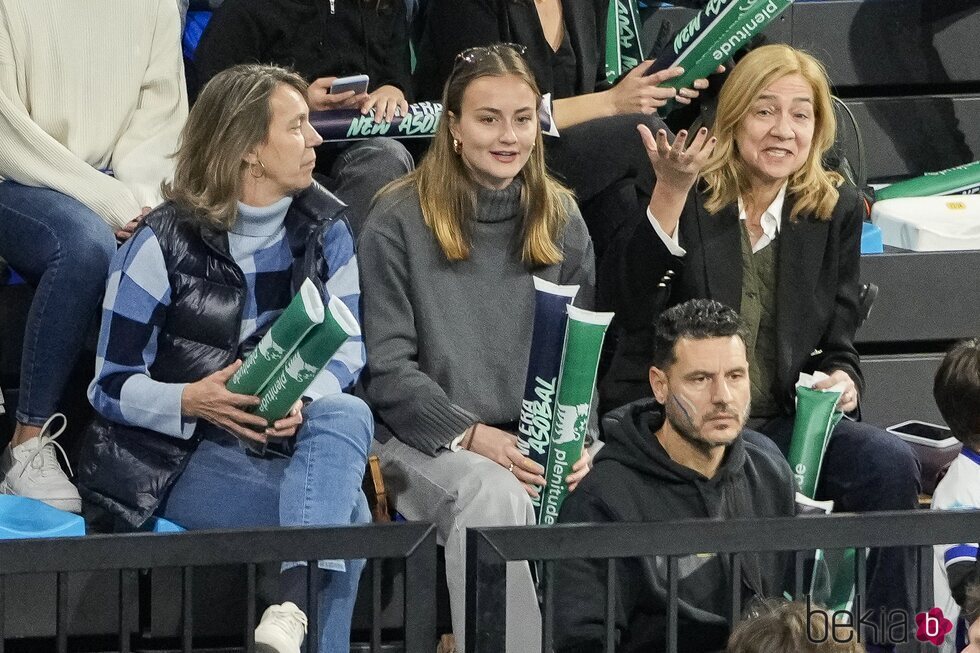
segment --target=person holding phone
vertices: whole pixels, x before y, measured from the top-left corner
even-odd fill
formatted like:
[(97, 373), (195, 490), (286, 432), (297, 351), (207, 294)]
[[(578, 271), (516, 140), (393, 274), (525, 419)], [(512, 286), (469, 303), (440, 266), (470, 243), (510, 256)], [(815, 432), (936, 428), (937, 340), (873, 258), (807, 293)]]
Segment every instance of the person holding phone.
[(606, 26), (609, 0), (428, 0), (416, 74), (418, 95), (423, 98), (437, 97), (459, 51), (472, 47), (504, 42), (519, 45), (543, 93), (551, 93), (553, 116), (562, 137), (545, 139), (548, 166), (575, 192), (600, 258), (619, 233), (643, 218), (643, 210), (654, 183), (643, 147), (634, 138), (636, 124), (643, 123), (655, 131), (666, 126), (656, 112), (670, 100), (687, 105), (709, 84), (703, 79), (680, 91), (659, 85), (683, 73), (675, 67), (647, 75), (653, 61), (644, 61), (612, 84), (607, 81), (605, 68)]
[[(343, 204), (312, 180), (315, 147), (321, 140), (309, 122), (305, 80), (281, 68), (252, 64), (233, 67), (209, 81), (190, 113), (177, 155), (174, 179), (165, 189), (166, 202), (150, 213), (113, 260), (106, 288), (95, 378), (89, 388), (89, 398), (98, 415), (86, 431), (79, 462), (79, 485), (90, 524), (129, 530), (142, 527), (152, 516), (164, 517), (187, 529), (343, 525), (371, 521), (361, 485), (373, 429), (370, 411), (363, 401), (342, 391), (353, 386), (364, 364), (364, 344), (355, 338), (342, 346), (288, 414), (272, 424), (251, 412), (260, 398), (230, 392), (225, 385), (305, 281), (311, 280), (326, 300), (336, 296), (357, 316), (360, 296), (356, 258)], [(308, 577), (319, 597), (319, 650), (330, 653), (350, 651), (350, 622), (363, 560), (322, 560), (311, 570), (304, 563), (286, 562), (280, 575), (280, 605), (266, 613), (255, 632), (255, 642), (276, 653), (298, 653), (306, 627)], [(273, 437), (293, 442), (290, 454), (253, 455)]]
[(359, 74), (340, 78), (332, 78), (329, 88), (329, 94), (334, 95), (347, 95), (352, 92), (356, 96), (362, 94), (366, 94), (369, 86), (370, 80), (368, 76), (363, 74)]
[[(381, 192), (359, 241), (368, 367), (362, 390), (376, 416), (376, 450), (399, 512), (409, 519), (434, 521), (446, 549), (446, 565), (457, 650), (464, 650), (465, 600), (465, 531), (467, 527), (535, 524), (531, 498), (545, 484), (542, 467), (519, 452), (516, 433), (530, 349), (535, 305), (532, 274), (555, 283), (580, 285), (576, 303), (589, 309), (595, 284), (592, 245), (571, 193), (546, 173), (537, 108), (541, 97), (529, 68), (516, 49), (490, 45), (462, 53), (442, 95), (445, 110), (432, 144), (417, 170)], [(528, 564), (514, 564), (508, 574), (507, 652), (540, 651), (540, 616)], [(572, 488), (589, 471), (587, 454), (574, 467), (568, 481)]]
[[(373, 111), (376, 122), (389, 121), (398, 113), (405, 114), (412, 93), (407, 15), (404, 0), (237, 0), (223, 3), (214, 13), (195, 51), (194, 66), (198, 82), (203, 85), (217, 73), (236, 64), (258, 62), (292, 68), (310, 83), (307, 98), (311, 110), (356, 109), (366, 115)], [(325, 185), (351, 207), (351, 225), (356, 236), (377, 190), (412, 169), (415, 163), (408, 151), (397, 141), (384, 137), (346, 143), (327, 143), (318, 149), (317, 170)], [(333, 88), (338, 79), (365, 74), (371, 82), (367, 88)]]

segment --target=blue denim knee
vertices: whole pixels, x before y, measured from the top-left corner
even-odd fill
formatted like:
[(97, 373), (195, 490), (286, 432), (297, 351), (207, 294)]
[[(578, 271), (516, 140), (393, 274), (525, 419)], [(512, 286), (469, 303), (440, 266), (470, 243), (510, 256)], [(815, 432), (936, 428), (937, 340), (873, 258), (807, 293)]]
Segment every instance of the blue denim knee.
[(373, 416), (367, 404), (359, 398), (349, 394), (341, 393), (322, 397), (312, 402), (303, 410), (304, 422), (312, 435), (321, 436), (334, 430), (329, 428), (321, 428), (320, 422), (332, 422), (340, 416), (344, 421), (344, 432), (364, 455), (365, 463), (373, 436), (374, 424)]

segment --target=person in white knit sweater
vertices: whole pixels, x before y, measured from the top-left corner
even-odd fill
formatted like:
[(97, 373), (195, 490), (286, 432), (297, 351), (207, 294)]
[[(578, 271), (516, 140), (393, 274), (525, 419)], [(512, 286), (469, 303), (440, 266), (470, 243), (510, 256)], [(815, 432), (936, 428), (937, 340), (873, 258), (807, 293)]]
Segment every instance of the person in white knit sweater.
[(63, 509), (79, 512), (81, 499), (56, 460), (54, 439), (64, 429), (63, 416), (56, 411), (70, 371), (97, 311), (107, 272), (117, 241), (129, 238), (142, 215), (161, 202), (160, 184), (173, 174), (171, 157), (188, 111), (180, 46), (180, 20), (176, 0), (102, 0), (82, 3), (53, 0), (0, 0), (0, 256), (36, 288), (25, 335), (15, 430), (12, 441), (0, 458), (0, 492), (36, 498)]

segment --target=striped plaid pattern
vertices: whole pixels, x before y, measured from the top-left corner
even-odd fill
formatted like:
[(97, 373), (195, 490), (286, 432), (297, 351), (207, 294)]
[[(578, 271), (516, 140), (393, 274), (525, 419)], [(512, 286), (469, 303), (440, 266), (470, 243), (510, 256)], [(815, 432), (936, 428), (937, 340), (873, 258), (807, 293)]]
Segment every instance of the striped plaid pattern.
[[(159, 382), (149, 376), (148, 371), (155, 359), (158, 336), (171, 300), (171, 290), (161, 248), (152, 230), (145, 226), (118, 251), (111, 264), (103, 307), (95, 376), (87, 391), (93, 407), (107, 419), (184, 439), (191, 438), (197, 421), (180, 416), (180, 398), (185, 384)], [(240, 342), (265, 332), (289, 303), (292, 260), (281, 219), (289, 205), (288, 201), (282, 206), (274, 206), (278, 222), (273, 229), (236, 228), (228, 234), (231, 255), (245, 274), (247, 295), (240, 332)], [(324, 234), (323, 249), (329, 276), (325, 289), (325, 303), (330, 296), (338, 296), (355, 315), (360, 315), (360, 289), (352, 236), (346, 222), (338, 221)], [(355, 383), (365, 362), (365, 351), (362, 337), (346, 342), (316, 378), (306, 394), (312, 399), (343, 391)]]

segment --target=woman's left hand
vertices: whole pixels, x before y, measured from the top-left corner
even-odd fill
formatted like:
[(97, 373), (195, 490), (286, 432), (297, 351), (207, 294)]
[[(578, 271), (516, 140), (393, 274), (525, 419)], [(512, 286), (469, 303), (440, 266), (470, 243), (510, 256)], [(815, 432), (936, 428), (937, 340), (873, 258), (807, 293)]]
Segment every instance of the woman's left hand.
[(408, 103), (402, 91), (393, 85), (384, 85), (374, 90), (368, 97), (361, 106), (361, 113), (365, 115), (369, 113), (371, 109), (375, 109), (374, 123), (391, 122), (396, 114), (396, 110), (400, 110), (400, 115), (405, 116), (408, 111)]
[(574, 491), (579, 483), (591, 470), (591, 457), (588, 449), (583, 449), (582, 455), (572, 468), (573, 473), (565, 477), (570, 491)]
[[(647, 126), (641, 123), (637, 128), (640, 134), (651, 165), (654, 170), (656, 181), (651, 206), (653, 208), (653, 199), (659, 198), (658, 191), (666, 190), (675, 195), (686, 196), (695, 183), (702, 169), (707, 162), (717, 141), (715, 137), (709, 137), (707, 128), (703, 127), (698, 130), (693, 139), (688, 142), (688, 130), (679, 130), (673, 143), (669, 142), (666, 129), (659, 129), (655, 137)], [(662, 225), (667, 233), (674, 233), (666, 225)], [(659, 219), (660, 213), (654, 213)]]
[[(709, 81), (705, 78), (699, 78), (694, 81), (691, 87), (678, 89), (677, 93), (674, 99), (677, 103), (687, 105), (699, 96), (700, 92), (709, 87)], [(716, 74), (724, 72), (725, 69), (723, 65), (719, 65), (715, 72)]]
[(813, 389), (827, 389), (839, 383), (844, 383), (844, 390), (837, 404), (838, 409), (847, 414), (857, 408), (859, 400), (859, 395), (857, 387), (853, 379), (845, 372), (841, 370), (835, 370), (829, 373), (829, 378), (825, 379), (814, 384)]
[(143, 206), (139, 215), (120, 229), (115, 231), (116, 238), (119, 243), (123, 243), (130, 238), (145, 216), (149, 214), (151, 210), (151, 207)]
[(273, 426), (267, 429), (265, 433), (268, 437), (276, 437), (281, 438), (294, 437), (303, 420), (302, 410), (303, 406), (302, 400), (298, 400), (292, 407), (287, 416), (276, 421)]

